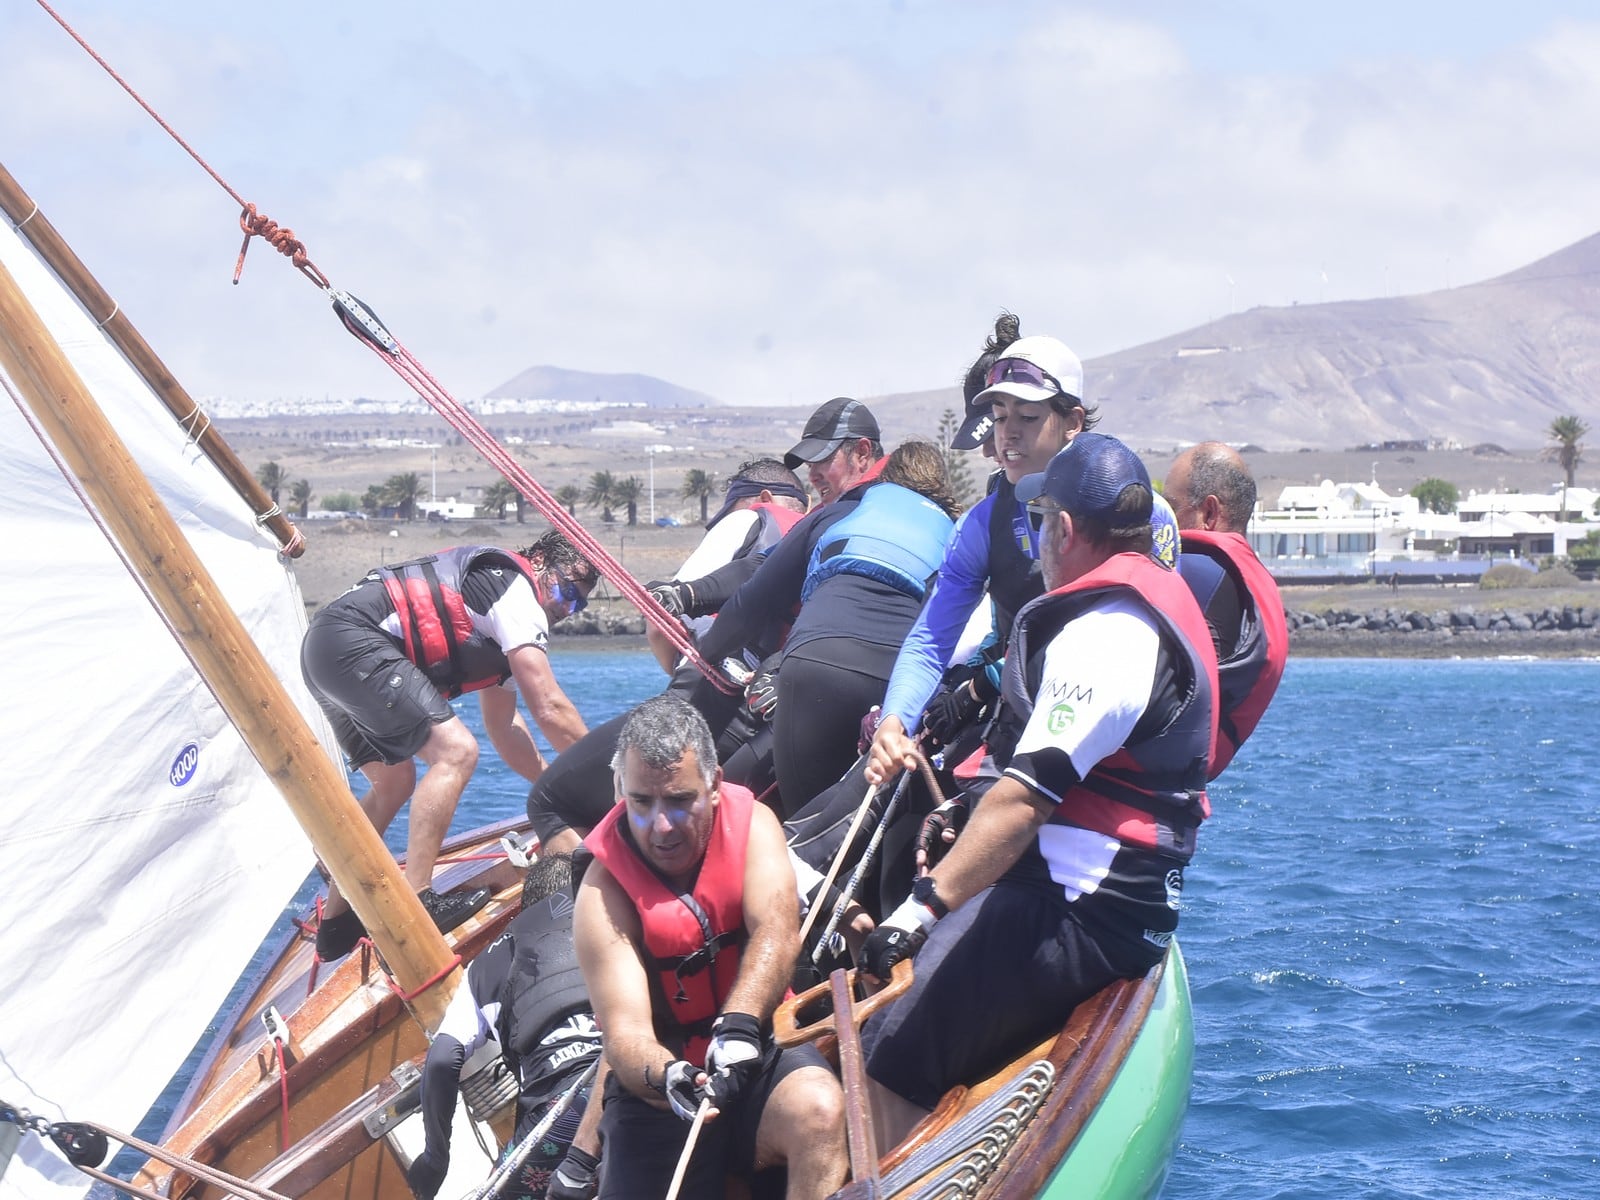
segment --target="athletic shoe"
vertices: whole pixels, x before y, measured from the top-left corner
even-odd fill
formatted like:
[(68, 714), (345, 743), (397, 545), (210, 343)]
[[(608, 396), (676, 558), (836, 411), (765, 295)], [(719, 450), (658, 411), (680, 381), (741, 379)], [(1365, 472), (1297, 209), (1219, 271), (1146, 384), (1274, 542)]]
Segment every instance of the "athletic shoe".
[(352, 908), (332, 918), (324, 918), (317, 928), (315, 942), (316, 956), (324, 962), (332, 961), (350, 953), (367, 933), (363, 924)]
[(440, 932), (447, 932), (457, 927), (482, 908), (493, 894), (487, 887), (439, 895), (431, 887), (419, 893), (419, 898)]

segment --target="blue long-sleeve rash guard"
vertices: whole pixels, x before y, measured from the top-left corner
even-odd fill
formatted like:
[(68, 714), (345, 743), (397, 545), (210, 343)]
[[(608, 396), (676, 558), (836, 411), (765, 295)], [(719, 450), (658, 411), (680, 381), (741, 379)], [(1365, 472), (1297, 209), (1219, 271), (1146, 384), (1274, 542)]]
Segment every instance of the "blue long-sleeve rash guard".
[[(884, 714), (897, 716), (908, 733), (915, 733), (927, 703), (937, 689), (943, 673), (972, 614), (986, 597), (989, 572), (989, 528), (995, 497), (992, 493), (963, 515), (957, 523), (933, 588), (897, 657), (883, 704)], [(1037, 541), (1030, 536), (1018, 538), (1019, 545), (1030, 558), (1037, 558)], [(1013, 528), (1025, 531), (1029, 528), (1024, 506), (1017, 502)]]

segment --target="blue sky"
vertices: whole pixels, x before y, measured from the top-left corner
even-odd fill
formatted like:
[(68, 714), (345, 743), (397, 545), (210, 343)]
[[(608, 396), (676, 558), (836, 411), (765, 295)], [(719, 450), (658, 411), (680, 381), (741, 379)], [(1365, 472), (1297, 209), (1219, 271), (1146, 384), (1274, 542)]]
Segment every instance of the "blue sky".
[[(266, 9), (203, 2), (60, 0), (57, 8), (241, 194), (300, 235), (331, 282), (365, 299), (448, 388), (471, 400), (530, 365), (645, 372), (740, 403), (808, 403), (953, 383), (1002, 306), (1092, 357), (1180, 332), (1236, 309), (1429, 291), (1507, 272), (1596, 232), (1600, 216), (1600, 14), (1579, 3), (1155, 2), (1142, 4), (1009, 2), (565, 4), (496, 0), (458, 5), (287, 0)], [(258, 242), (237, 289), (229, 282), (240, 239), (233, 202), (30, 0), (0, 3), (0, 49), (13, 105), (0, 115), (0, 156), (195, 394), (252, 396), (401, 395), (404, 386), (338, 328), (313, 288)]]

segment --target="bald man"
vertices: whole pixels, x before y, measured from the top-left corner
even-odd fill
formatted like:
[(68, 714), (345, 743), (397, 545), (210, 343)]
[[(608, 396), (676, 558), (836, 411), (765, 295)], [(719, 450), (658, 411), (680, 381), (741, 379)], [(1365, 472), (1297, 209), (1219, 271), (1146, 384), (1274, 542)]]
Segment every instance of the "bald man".
[(1222, 442), (1203, 442), (1182, 453), (1169, 468), (1163, 490), (1177, 517), (1182, 547), (1178, 570), (1197, 597), (1211, 632), (1219, 664), (1219, 733), (1209, 777), (1220, 775), (1259, 722), (1277, 689), (1287, 657), (1288, 635), (1282, 602), (1276, 583), (1243, 536), (1256, 503), (1256, 486), (1251, 472), (1238, 452)]

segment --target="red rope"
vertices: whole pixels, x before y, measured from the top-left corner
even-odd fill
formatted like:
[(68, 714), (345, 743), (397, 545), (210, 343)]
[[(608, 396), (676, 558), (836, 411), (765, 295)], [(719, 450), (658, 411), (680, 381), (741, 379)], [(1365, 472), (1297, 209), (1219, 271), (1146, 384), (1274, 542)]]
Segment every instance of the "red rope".
[[(699, 653), (685, 628), (553, 498), (397, 340), (383, 345), (341, 313), (341, 321), (387, 363), (521, 493), (553, 527), (562, 533), (597, 570), (637, 607), (649, 624), (663, 634), (678, 652), (721, 690), (734, 695), (738, 687)], [(35, 1), (100, 66), (241, 208), (240, 224), (245, 236), (233, 278), (236, 284), (251, 237), (261, 236), (292, 261), (296, 268), (323, 291), (332, 292), (328, 279), (311, 262), (302, 243), (293, 232), (264, 217), (217, 173), (45, 0)]]
[(286, 1152), (289, 1147), (289, 1093), (286, 1064), (283, 1043), (280, 1038), (273, 1037), (280, 1077), (281, 1115), (280, 1140), (280, 1153)]
[(391, 974), (385, 973), (385, 977), (392, 992), (405, 1002), (409, 1003), (446, 977), (463, 962), (460, 955), (456, 954), (433, 976), (423, 982), (414, 991), (408, 992), (402, 990)]

